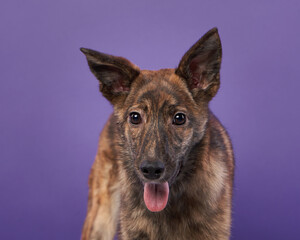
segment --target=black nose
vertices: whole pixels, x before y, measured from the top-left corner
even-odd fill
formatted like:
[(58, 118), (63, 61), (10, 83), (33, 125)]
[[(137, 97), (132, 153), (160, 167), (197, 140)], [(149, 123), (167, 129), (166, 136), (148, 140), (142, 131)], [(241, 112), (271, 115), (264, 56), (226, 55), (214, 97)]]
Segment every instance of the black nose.
[(140, 166), (140, 169), (145, 178), (150, 179), (156, 179), (160, 178), (165, 169), (164, 164), (160, 161), (143, 161)]

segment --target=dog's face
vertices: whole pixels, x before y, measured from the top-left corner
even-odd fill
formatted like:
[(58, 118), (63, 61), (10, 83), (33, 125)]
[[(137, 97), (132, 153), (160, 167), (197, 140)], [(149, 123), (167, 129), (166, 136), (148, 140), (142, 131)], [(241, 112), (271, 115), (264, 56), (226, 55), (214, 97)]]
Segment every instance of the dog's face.
[(124, 58), (116, 57), (86, 49), (81, 49), (87, 57), (91, 70), (100, 81), (100, 89), (103, 94), (114, 106), (114, 111), (119, 123), (123, 147), (128, 156), (124, 165), (132, 170), (144, 185), (144, 198), (147, 208), (154, 212), (163, 210), (168, 200), (169, 186), (175, 182), (181, 167), (187, 160), (188, 153), (195, 144), (200, 141), (204, 134), (208, 116), (208, 102), (216, 93), (219, 87), (219, 72), (221, 60), (221, 46), (219, 36), (216, 29), (212, 29), (195, 44), (190, 49), (183, 57), (177, 69), (164, 69), (157, 71), (151, 71), (141, 70)]
[(149, 182), (158, 183), (167, 182), (171, 184), (175, 181), (181, 165), (186, 159), (187, 153), (191, 148), (203, 135), (207, 118), (207, 104), (198, 105), (195, 101), (185, 84), (180, 77), (176, 75), (174, 69), (165, 69), (157, 71), (142, 71), (133, 86), (122, 108), (115, 111), (119, 118), (123, 134), (125, 139), (125, 143), (130, 155), (131, 163), (142, 182)]

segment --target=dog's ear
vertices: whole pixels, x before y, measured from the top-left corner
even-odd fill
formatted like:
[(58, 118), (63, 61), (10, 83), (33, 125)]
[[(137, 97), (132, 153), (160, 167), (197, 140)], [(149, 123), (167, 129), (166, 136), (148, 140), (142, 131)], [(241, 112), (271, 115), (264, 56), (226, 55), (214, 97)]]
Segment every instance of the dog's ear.
[(100, 90), (104, 96), (113, 104), (123, 100), (128, 95), (132, 81), (138, 76), (140, 72), (139, 68), (126, 59), (125, 58), (113, 56), (88, 49), (84, 48), (80, 48), (87, 58), (88, 64), (92, 72), (100, 82)]
[(222, 53), (222, 49), (220, 40), (217, 28), (214, 28), (209, 31), (189, 49), (183, 57), (178, 67), (175, 72), (179, 76), (185, 80), (190, 91), (191, 91), (194, 98), (206, 97), (209, 101), (217, 92), (220, 84), (220, 69)]

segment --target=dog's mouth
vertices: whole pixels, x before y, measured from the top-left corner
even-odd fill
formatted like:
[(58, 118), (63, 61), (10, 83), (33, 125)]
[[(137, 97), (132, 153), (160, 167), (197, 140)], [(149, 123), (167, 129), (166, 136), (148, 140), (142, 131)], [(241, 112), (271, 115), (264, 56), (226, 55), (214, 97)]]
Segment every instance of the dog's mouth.
[(168, 201), (169, 193), (169, 186), (168, 182), (160, 183), (151, 183), (149, 182), (144, 184), (144, 201), (146, 206), (149, 211), (154, 212), (159, 212), (163, 210), (166, 206)]
[(172, 185), (177, 177), (181, 171), (182, 165), (181, 161), (179, 165), (179, 166), (174, 174), (169, 181), (158, 183), (148, 182), (144, 183), (144, 201), (146, 206), (149, 211), (154, 212), (159, 212), (163, 210), (166, 206), (168, 202), (170, 185)]

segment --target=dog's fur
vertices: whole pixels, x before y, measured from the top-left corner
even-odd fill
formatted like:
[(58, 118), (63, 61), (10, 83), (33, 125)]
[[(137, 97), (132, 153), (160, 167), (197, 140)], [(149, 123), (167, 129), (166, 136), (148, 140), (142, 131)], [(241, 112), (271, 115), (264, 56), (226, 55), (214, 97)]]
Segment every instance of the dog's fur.
[[(105, 240), (113, 239), (117, 231), (121, 240), (184, 240), (199, 239), (203, 240), (230, 239), (232, 186), (234, 169), (233, 153), (230, 140), (224, 128), (208, 107), (209, 102), (217, 92), (220, 84), (221, 44), (217, 29), (213, 28), (189, 49), (176, 69), (163, 69), (156, 71), (141, 70), (124, 58), (112, 56), (87, 49), (80, 49), (86, 56), (90, 69), (100, 82), (100, 91), (114, 105), (114, 112), (110, 117), (100, 136), (98, 152), (90, 174), (88, 210), (82, 233), (82, 240), (100, 239)], [(144, 160), (164, 162), (165, 170), (162, 177), (154, 181), (158, 183), (167, 181), (170, 187), (168, 203), (163, 211), (151, 212), (146, 208), (143, 197), (143, 185), (148, 181), (141, 172), (140, 165)], [(182, 125), (173, 124), (174, 115), (179, 112), (186, 114), (186, 122)], [(138, 124), (132, 124), (129, 117), (131, 112), (138, 112), (143, 120)]]

